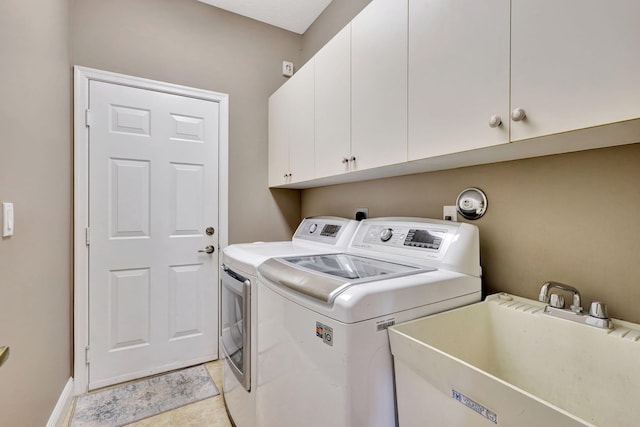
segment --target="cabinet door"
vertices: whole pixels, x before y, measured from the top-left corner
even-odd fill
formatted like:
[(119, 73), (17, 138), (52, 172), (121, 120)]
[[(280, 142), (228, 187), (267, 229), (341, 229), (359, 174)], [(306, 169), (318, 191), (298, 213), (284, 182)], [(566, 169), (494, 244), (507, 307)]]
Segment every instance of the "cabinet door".
[(289, 130), (289, 154), (290, 182), (300, 182), (314, 178), (314, 61), (313, 57), (288, 81), (288, 87), (290, 91)]
[(407, 19), (408, 7), (407, 0), (373, 0), (352, 22), (352, 155), (356, 157), (355, 165), (356, 169), (364, 169), (407, 161)]
[(323, 177), (340, 174), (349, 171), (349, 163), (342, 160), (350, 158), (351, 148), (351, 67), (350, 61), (351, 51), (351, 28), (349, 24), (323, 47), (315, 56), (315, 169), (316, 177)]
[(636, 0), (512, 0), (512, 44), (511, 48), (512, 74), (512, 107), (525, 109), (527, 119), (511, 124), (511, 140), (518, 140), (640, 117), (640, 26), (637, 21), (640, 16), (640, 3)]
[[(412, 160), (453, 153), (505, 143), (509, 142), (509, 33), (510, 27), (509, 0), (409, 0), (408, 117), (408, 159)], [(499, 116), (503, 122), (501, 126), (490, 127), (489, 122), (493, 115)]]
[(268, 154), (269, 186), (284, 185), (288, 180), (287, 176), (289, 172), (289, 122), (288, 115), (289, 91), (288, 84), (285, 84), (273, 94), (269, 99), (269, 114), (268, 119), (269, 129)]

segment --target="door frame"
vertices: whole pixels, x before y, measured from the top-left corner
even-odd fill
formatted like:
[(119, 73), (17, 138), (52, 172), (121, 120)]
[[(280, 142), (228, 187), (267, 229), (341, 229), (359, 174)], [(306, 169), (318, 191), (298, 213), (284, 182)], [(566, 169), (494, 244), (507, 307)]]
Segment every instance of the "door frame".
[[(215, 92), (79, 66), (74, 66), (74, 155), (73, 180), (74, 200), (73, 243), (74, 277), (73, 281), (74, 291), (73, 305), (74, 319), (74, 358), (73, 362), (74, 394), (79, 395), (88, 392), (88, 366), (87, 362), (89, 339), (89, 254), (87, 242), (87, 231), (89, 216), (89, 169), (88, 144), (90, 116), (87, 112), (89, 107), (89, 81), (97, 81), (217, 102), (219, 107), (218, 176), (218, 209), (219, 213), (218, 232), (218, 270), (222, 261), (221, 249), (228, 245), (228, 182), (229, 94)], [(221, 289), (218, 283), (218, 294)]]

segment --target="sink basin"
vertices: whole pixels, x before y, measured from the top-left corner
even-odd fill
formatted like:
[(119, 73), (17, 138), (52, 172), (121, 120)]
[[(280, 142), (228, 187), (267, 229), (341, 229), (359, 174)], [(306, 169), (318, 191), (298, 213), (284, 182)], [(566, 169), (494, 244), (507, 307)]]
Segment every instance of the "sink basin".
[(395, 368), (399, 423), (403, 427), (431, 425), (441, 427), (493, 426), (498, 425), (519, 427), (628, 426), (640, 425), (640, 325), (614, 320), (612, 331), (553, 317), (543, 312), (545, 304), (505, 294), (496, 294), (479, 303), (391, 327), (389, 333)]

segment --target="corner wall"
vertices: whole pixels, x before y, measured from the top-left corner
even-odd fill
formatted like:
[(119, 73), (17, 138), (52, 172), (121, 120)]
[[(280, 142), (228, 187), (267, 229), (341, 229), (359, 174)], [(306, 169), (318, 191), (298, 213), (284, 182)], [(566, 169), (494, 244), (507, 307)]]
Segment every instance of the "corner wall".
[(488, 208), (484, 217), (476, 221), (465, 221), (478, 226), (480, 231), (483, 284), (489, 293), (504, 291), (531, 299), (537, 299), (541, 285), (550, 280), (566, 283), (577, 287), (582, 293), (583, 305), (587, 310), (591, 301), (603, 301), (608, 304), (610, 316), (638, 323), (640, 319), (637, 303), (640, 299), (638, 280), (640, 276), (640, 222), (637, 217), (640, 210), (640, 143), (624, 146), (427, 173), (303, 190), (302, 213), (306, 216), (322, 214), (352, 217), (357, 207), (368, 207), (371, 217), (394, 216), (410, 216), (442, 218), (442, 205), (455, 205), (457, 195), (466, 187), (480, 187), (488, 196)]
[(229, 242), (234, 243), (261, 240), (282, 240), (290, 238), (300, 219), (300, 192), (296, 190), (269, 190), (267, 185), (268, 115), (268, 97), (287, 80), (281, 74), (281, 61), (285, 59), (298, 63), (302, 36), (192, 0), (72, 0), (72, 56), (73, 64), (230, 94), (229, 183)]
[(5, 0), (0, 3), (0, 119), (3, 131), (0, 140), (0, 201), (13, 202), (15, 206), (15, 236), (0, 239), (0, 345), (10, 345), (10, 358), (0, 369), (0, 426), (41, 427), (45, 425), (71, 373), (72, 290), (71, 277), (71, 231), (72, 211), (71, 76), (69, 46), (69, 0)]

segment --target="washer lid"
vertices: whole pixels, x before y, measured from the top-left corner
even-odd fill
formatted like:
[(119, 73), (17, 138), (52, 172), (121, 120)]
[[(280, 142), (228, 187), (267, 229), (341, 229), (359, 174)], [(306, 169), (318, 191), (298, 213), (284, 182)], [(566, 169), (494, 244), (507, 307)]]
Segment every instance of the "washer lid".
[(427, 268), (352, 255), (341, 253), (343, 254), (330, 254), (274, 258), (266, 261), (258, 269), (261, 275), (273, 282), (328, 303), (333, 302), (337, 295), (349, 287), (370, 282), (436, 270), (432, 268)]

